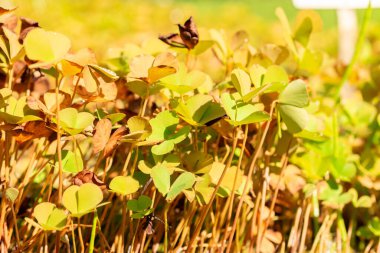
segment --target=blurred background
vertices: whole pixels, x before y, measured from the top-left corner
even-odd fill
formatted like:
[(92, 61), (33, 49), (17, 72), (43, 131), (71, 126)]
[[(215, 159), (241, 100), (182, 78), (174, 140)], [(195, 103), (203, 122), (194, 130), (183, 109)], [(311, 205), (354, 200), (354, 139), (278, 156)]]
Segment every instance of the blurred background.
[[(283, 40), (282, 28), (275, 14), (276, 7), (283, 7), (292, 25), (296, 26), (298, 17), (305, 15), (305, 12), (313, 17), (314, 24), (318, 24), (315, 28), (311, 43), (315, 49), (321, 49), (334, 56), (337, 52), (337, 33), (336, 26), (337, 20), (335, 10), (300, 11), (294, 7), (291, 0), (191, 0), (76, 0), (14, 0), (18, 6), (17, 14), (23, 16), (31, 18), (39, 22), (40, 26), (48, 30), (52, 30), (63, 33), (71, 38), (74, 49), (88, 47), (93, 49), (101, 59), (107, 48), (122, 46), (126, 43), (140, 43), (147, 39), (155, 38), (159, 35), (177, 31), (175, 24), (184, 22), (189, 16), (193, 16), (200, 30), (200, 34), (202, 38), (202, 31), (211, 28), (222, 29), (231, 34), (242, 29), (246, 30), (250, 36), (251, 43), (255, 46), (268, 42), (280, 44)], [(380, 24), (380, 11), (375, 10), (372, 16), (371, 33), (380, 33), (378, 28)], [(358, 10), (358, 19), (360, 23), (364, 10)]]

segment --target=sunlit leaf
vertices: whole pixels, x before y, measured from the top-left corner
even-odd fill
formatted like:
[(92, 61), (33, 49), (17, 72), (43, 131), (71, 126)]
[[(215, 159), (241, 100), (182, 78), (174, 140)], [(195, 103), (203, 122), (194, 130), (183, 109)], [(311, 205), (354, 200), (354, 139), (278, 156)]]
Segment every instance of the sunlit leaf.
[(150, 136), (149, 135), (148, 140), (153, 141), (162, 141), (166, 139), (172, 134), (173, 134), (179, 122), (179, 118), (176, 116), (175, 112), (166, 110), (157, 114), (155, 118), (151, 119), (149, 122), (152, 128), (152, 132)]
[(47, 202), (44, 202), (39, 204), (35, 207), (33, 211), (33, 215), (44, 230), (61, 230), (66, 226), (67, 220), (67, 216), (64, 211), (64, 210), (57, 208), (55, 204)]
[(153, 154), (158, 155), (163, 155), (168, 153), (171, 152), (174, 148), (175, 143), (171, 140), (167, 140), (157, 145), (153, 146), (151, 150)]
[(244, 70), (240, 69), (234, 69), (231, 74), (231, 80), (234, 86), (241, 96), (245, 96), (246, 95), (250, 92), (251, 88), (251, 80), (249, 76)]
[(96, 185), (92, 183), (86, 183), (80, 186), (73, 185), (66, 189), (63, 194), (62, 199), (62, 204), (71, 212), (72, 216), (76, 217), (80, 217), (86, 214), (94, 211), (98, 205), (103, 199), (103, 194), (100, 188)]
[(165, 196), (169, 191), (170, 187), (170, 174), (166, 167), (165, 167), (161, 165), (157, 165), (153, 167), (151, 172), (151, 176), (153, 180), (154, 184), (159, 192), (163, 195)]
[(193, 173), (187, 172), (183, 172), (185, 173), (180, 174), (180, 176), (175, 180), (168, 193), (166, 197), (166, 200), (171, 201), (182, 191), (188, 189), (192, 187), (195, 181), (195, 177)]
[(301, 131), (306, 127), (308, 120), (308, 114), (306, 110), (305, 109), (290, 105), (279, 105), (279, 111), (281, 115), (281, 117), (285, 123), (287, 127), (289, 132), (293, 133), (297, 133)]
[(306, 107), (309, 103), (309, 99), (307, 91), (305, 82), (299, 79), (288, 84), (285, 88), (280, 94), (278, 100), (279, 103), (287, 105), (290, 105), (303, 108), (304, 107)]
[(232, 94), (224, 93), (221, 97), (221, 103), (226, 112), (228, 117), (229, 117), (228, 122), (233, 125), (241, 125), (248, 124), (265, 121), (269, 119), (269, 115), (262, 110), (264, 109), (262, 104), (257, 104), (245, 103)]
[(225, 113), (225, 112), (221, 106), (213, 101), (213, 98), (208, 95), (198, 94), (191, 97), (185, 101), (185, 103), (181, 102), (181, 101), (176, 104), (173, 103), (174, 108), (181, 118), (190, 124), (196, 126), (201, 126), (205, 125), (209, 122), (218, 118), (222, 117)]
[(109, 188), (113, 191), (117, 193), (122, 195), (126, 195), (134, 193), (139, 190), (139, 183), (137, 180), (130, 176), (118, 176), (114, 178), (113, 178), (111, 182), (110, 183)]
[[(83, 170), (83, 161), (79, 151), (76, 151), (75, 153), (69, 150), (62, 150), (62, 168), (64, 172), (71, 173), (75, 173), (79, 172)], [(58, 166), (58, 159), (56, 154), (56, 166)]]
[(309, 17), (305, 17), (302, 22), (299, 26), (295, 32), (294, 37), (295, 40), (299, 42), (305, 47), (307, 47), (309, 41), (310, 35), (313, 29), (313, 25), (311, 20)]
[(148, 120), (142, 117), (136, 116), (132, 116), (134, 117), (129, 118), (127, 122), (127, 125), (130, 131), (130, 132), (125, 138), (129, 139), (134, 142), (135, 141), (139, 141), (144, 140), (151, 134), (152, 130), (152, 128)]
[(139, 212), (143, 211), (147, 209), (151, 206), (152, 202), (151, 198), (147, 197), (149, 196), (141, 195), (137, 200), (135, 199), (130, 200), (127, 202), (127, 206), (129, 210), (131, 210), (135, 212)]
[(187, 72), (186, 68), (184, 65), (180, 65), (179, 70), (177, 73), (168, 76), (161, 79), (160, 82), (161, 84), (172, 91), (176, 92), (180, 94), (184, 94), (199, 87), (204, 83), (208, 81), (207, 74), (197, 70), (194, 70), (190, 72)]
[[(87, 127), (91, 125), (95, 118), (93, 115), (87, 112), (78, 112), (76, 109), (72, 108), (68, 108), (64, 109), (59, 112), (60, 122), (60, 126), (67, 132), (72, 135), (73, 135), (77, 134), (81, 132)], [(56, 124), (57, 120), (53, 119)]]
[(12, 202), (14, 202), (17, 198), (19, 194), (19, 190), (16, 188), (14, 188), (10, 187), (12, 188), (7, 188), (5, 194), (6, 192), (6, 195), (7, 199), (11, 201)]
[(69, 50), (71, 46), (70, 40), (65, 36), (61, 34), (44, 30), (40, 28), (35, 28), (28, 33), (24, 41), (24, 45), (26, 53), (29, 59), (49, 63), (54, 63), (62, 59)]

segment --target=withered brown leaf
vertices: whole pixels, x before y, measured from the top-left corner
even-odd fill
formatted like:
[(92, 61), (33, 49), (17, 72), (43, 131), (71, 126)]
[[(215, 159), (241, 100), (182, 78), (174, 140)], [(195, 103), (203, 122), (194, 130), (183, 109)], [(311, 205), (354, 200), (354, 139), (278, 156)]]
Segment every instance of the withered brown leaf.
[(103, 190), (106, 188), (106, 184), (98, 178), (96, 174), (93, 172), (89, 170), (82, 170), (75, 175), (72, 180), (73, 184), (76, 185), (80, 186), (83, 184), (88, 183), (92, 183), (98, 186)]
[(26, 123), (23, 126), (6, 124), (7, 125), (2, 125), (0, 129), (6, 131), (14, 137), (15, 137), (16, 142), (20, 144), (32, 139), (45, 137), (48, 138), (54, 132), (46, 126), (46, 122), (42, 121), (31, 121)]
[(119, 145), (119, 141), (122, 137), (128, 133), (128, 129), (124, 126), (122, 126), (116, 130), (111, 136), (106, 145), (103, 152), (103, 157), (107, 157), (111, 155), (115, 148)]
[(93, 153), (95, 154), (103, 150), (107, 143), (110, 137), (112, 128), (112, 124), (110, 120), (108, 119), (100, 119), (96, 125), (95, 129), (95, 133), (93, 139)]
[(190, 17), (185, 23), (183, 26), (179, 24), (178, 24), (180, 35), (181, 38), (188, 49), (192, 49), (198, 44), (199, 40), (199, 35), (194, 21), (192, 17)]
[(172, 33), (167, 35), (159, 36), (159, 39), (170, 46), (177, 47), (192, 49), (198, 44), (199, 40), (199, 36), (197, 28), (195, 23), (192, 17), (191, 17), (183, 24), (185, 25), (178, 24), (179, 31), (179, 35), (178, 33)]

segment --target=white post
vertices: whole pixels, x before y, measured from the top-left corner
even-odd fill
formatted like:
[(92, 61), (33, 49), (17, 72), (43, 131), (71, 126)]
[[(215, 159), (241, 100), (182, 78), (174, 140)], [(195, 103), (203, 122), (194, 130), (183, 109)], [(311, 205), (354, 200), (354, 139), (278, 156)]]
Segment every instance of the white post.
[(339, 45), (338, 50), (338, 56), (341, 61), (347, 66), (350, 62), (354, 53), (357, 37), (358, 32), (357, 17), (354, 9), (338, 9), (337, 11), (338, 27), (338, 31), (339, 37), (338, 41)]
[[(339, 47), (338, 48), (338, 58), (347, 66), (350, 62), (353, 56), (355, 50), (355, 46), (357, 42), (358, 32), (357, 16), (356, 15), (355, 10), (351, 9), (337, 9), (338, 29), (338, 33), (339, 37), (338, 42)], [(341, 90), (340, 96), (342, 101), (352, 98), (355, 93), (355, 87), (346, 82), (343, 86)]]

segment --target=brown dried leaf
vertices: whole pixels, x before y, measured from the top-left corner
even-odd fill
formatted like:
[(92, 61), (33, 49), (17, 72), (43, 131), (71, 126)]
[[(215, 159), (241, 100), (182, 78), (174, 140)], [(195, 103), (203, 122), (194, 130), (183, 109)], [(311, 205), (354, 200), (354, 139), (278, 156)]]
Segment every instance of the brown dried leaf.
[(128, 133), (128, 129), (124, 126), (122, 126), (114, 132), (111, 136), (106, 145), (103, 152), (103, 157), (107, 157), (112, 154), (112, 153), (117, 146), (119, 145), (119, 141), (122, 137)]
[(9, 0), (5, 0), (0, 3), (0, 15), (10, 12), (16, 9), (17, 8), (15, 4), (14, 5), (13, 1)]
[(104, 189), (106, 188), (106, 184), (98, 178), (96, 174), (89, 170), (82, 170), (73, 177), (72, 181), (74, 185), (76, 185), (80, 186), (83, 184), (88, 183), (92, 183), (98, 186), (102, 189)]
[(106, 119), (102, 119), (100, 120), (99, 120), (95, 128), (95, 133), (93, 139), (93, 153), (95, 154), (103, 150), (109, 140), (112, 128), (112, 124), (110, 120)]
[(148, 69), (148, 79), (149, 83), (153, 83), (158, 80), (168, 75), (173, 74), (177, 72), (179, 68), (179, 64), (175, 56), (171, 53), (165, 52), (167, 53), (162, 53), (157, 56), (154, 60), (152, 67)]
[(51, 129), (47, 128), (46, 123), (43, 121), (29, 121), (31, 122), (27, 122), (24, 126), (13, 125), (9, 125), (9, 124), (1, 126), (1, 130), (7, 131), (9, 133), (14, 137), (15, 137), (16, 142), (20, 144), (32, 139), (45, 137), (48, 138), (53, 132)]
[(111, 101), (115, 100), (117, 96), (117, 92), (118, 92), (116, 84), (113, 82), (111, 83), (101, 83), (99, 87), (100, 88), (100, 92), (99, 96), (103, 99), (107, 101)]
[[(54, 90), (49, 90), (51, 91), (46, 92), (43, 97), (44, 102), (48, 111), (52, 112), (50, 113), (55, 113), (57, 106), (56, 95)], [(68, 93), (61, 91), (59, 91), (58, 97), (60, 104), (60, 108), (61, 110), (70, 106), (71, 104), (71, 97)]]
[(46, 114), (53, 115), (55, 115), (54, 114), (50, 112), (44, 104), (38, 99), (32, 96), (28, 96), (26, 101), (28, 106), (33, 110), (37, 110), (41, 111)]
[(132, 58), (129, 65), (130, 69), (130, 73), (128, 74), (128, 78), (133, 78), (140, 79), (145, 81), (148, 77), (148, 72), (149, 70), (152, 66), (155, 59), (153, 56), (149, 55), (139, 55), (137, 56)]
[(181, 38), (184, 43), (188, 49), (192, 49), (198, 44), (199, 40), (199, 35), (194, 21), (192, 17), (190, 17), (185, 23), (183, 26), (179, 24), (178, 27), (179, 27), (180, 35)]
[(21, 22), (21, 28), (19, 38), (19, 42), (22, 43), (28, 33), (32, 30), (38, 27), (39, 27), (39, 23), (31, 19), (22, 17), (20, 18)]
[(163, 35), (159, 36), (159, 39), (165, 43), (171, 46), (175, 47), (184, 48), (186, 47), (179, 34), (177, 33), (171, 33), (173, 34)]

